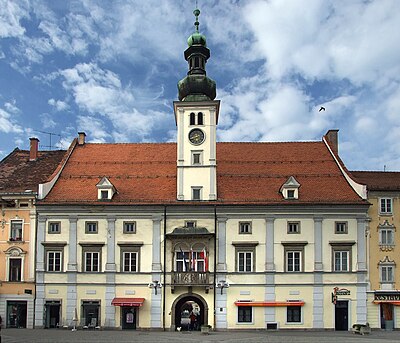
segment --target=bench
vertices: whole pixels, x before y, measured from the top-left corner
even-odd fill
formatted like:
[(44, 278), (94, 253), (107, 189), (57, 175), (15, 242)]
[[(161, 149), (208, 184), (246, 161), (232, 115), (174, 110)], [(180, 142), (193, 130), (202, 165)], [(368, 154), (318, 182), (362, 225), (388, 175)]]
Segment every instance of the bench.
[(354, 324), (352, 327), (352, 331), (354, 334), (359, 333), (361, 335), (369, 334), (371, 333), (371, 329), (369, 325), (369, 323), (365, 323), (367, 324)]

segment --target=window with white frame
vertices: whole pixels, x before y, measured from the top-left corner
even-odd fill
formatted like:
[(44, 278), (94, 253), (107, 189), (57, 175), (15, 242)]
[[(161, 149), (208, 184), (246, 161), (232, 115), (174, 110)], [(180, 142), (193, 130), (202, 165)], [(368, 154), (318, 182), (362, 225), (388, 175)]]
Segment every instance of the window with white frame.
[(61, 233), (61, 223), (59, 222), (49, 222), (48, 225), (48, 233), (51, 234), (57, 234)]
[(192, 187), (192, 200), (193, 200), (197, 201), (202, 199), (202, 187)]
[(134, 251), (124, 251), (123, 253), (122, 251), (123, 259), (123, 272), (138, 272), (138, 252)]
[(380, 274), (381, 282), (384, 283), (392, 283), (394, 280), (394, 265), (381, 265), (380, 268)]
[(239, 222), (239, 234), (251, 234), (252, 232), (252, 227), (251, 222)]
[(380, 278), (380, 282), (383, 284), (390, 284), (394, 283), (395, 264), (394, 260), (390, 260), (388, 256), (387, 255), (384, 259), (379, 262)]
[(284, 247), (284, 267), (286, 272), (304, 272), (304, 246), (309, 242), (302, 242), (281, 242)]
[(292, 251), (288, 250), (287, 252), (286, 250), (286, 262), (287, 270), (285, 271), (292, 272), (300, 272), (302, 271), (302, 267), (301, 262), (302, 252), (300, 251)]
[(391, 246), (395, 245), (394, 244), (394, 230), (392, 229), (380, 229), (380, 245)]
[(253, 251), (238, 251), (237, 254), (237, 271), (240, 272), (252, 272), (253, 270)]
[(301, 306), (288, 306), (287, 309), (287, 323), (301, 323)]
[(98, 223), (96, 222), (86, 222), (85, 225), (85, 233), (88, 234), (97, 234), (98, 232)]
[(175, 252), (175, 271), (180, 272), (186, 272), (190, 270), (189, 260), (189, 256), (190, 252), (181, 250)]
[(250, 242), (241, 241), (232, 243), (235, 247), (235, 271), (243, 273), (256, 272), (256, 247), (258, 244), (258, 242)]
[(340, 272), (349, 271), (349, 251), (347, 250), (334, 250), (333, 255), (334, 253), (334, 271), (336, 272)]
[(102, 247), (105, 243), (93, 244), (95, 243), (90, 244), (86, 244), (80, 243), (82, 247), (82, 271), (85, 272), (101, 272), (101, 259)]
[(355, 241), (332, 241), (328, 243), (332, 246), (332, 271), (337, 272), (352, 272), (352, 247), (355, 243)]
[(22, 241), (23, 237), (23, 221), (21, 220), (11, 220), (10, 240), (11, 241)]
[(300, 222), (288, 222), (287, 227), (287, 233), (290, 234), (296, 234), (300, 233)]
[(126, 234), (135, 234), (136, 232), (136, 222), (134, 221), (130, 221), (128, 222), (124, 222), (123, 225), (123, 233)]
[(251, 306), (238, 306), (238, 320), (237, 318), (238, 323), (252, 323), (253, 319), (253, 310)]
[(58, 250), (47, 250), (46, 253), (46, 270), (49, 272), (62, 272), (62, 251)]
[(335, 234), (347, 234), (348, 232), (348, 223), (343, 221), (344, 222), (335, 222)]
[(9, 276), (8, 281), (13, 282), (18, 282), (22, 281), (22, 258), (9, 258)]
[(392, 198), (381, 198), (379, 199), (380, 207), (380, 214), (392, 214)]

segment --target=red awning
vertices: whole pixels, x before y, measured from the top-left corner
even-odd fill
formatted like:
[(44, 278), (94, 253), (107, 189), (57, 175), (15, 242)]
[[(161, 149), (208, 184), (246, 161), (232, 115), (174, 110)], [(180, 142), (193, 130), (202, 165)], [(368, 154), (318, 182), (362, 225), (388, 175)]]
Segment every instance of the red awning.
[(392, 300), (374, 300), (373, 303), (378, 304), (383, 303), (392, 304), (396, 306), (400, 306), (400, 301)]
[(242, 306), (263, 307), (278, 307), (297, 306), (302, 306), (306, 303), (303, 301), (236, 301), (235, 304), (237, 306)]
[(115, 306), (129, 306), (138, 307), (143, 305), (145, 299), (143, 298), (114, 298), (111, 304)]

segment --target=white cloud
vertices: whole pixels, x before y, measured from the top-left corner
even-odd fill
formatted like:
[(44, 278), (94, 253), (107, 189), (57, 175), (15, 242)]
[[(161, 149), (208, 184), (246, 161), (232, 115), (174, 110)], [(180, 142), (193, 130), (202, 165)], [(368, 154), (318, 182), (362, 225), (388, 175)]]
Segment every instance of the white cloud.
[(58, 111), (63, 111), (69, 108), (69, 105), (65, 102), (60, 100), (56, 100), (52, 98), (48, 100), (48, 104), (52, 106)]
[[(136, 92), (131, 85), (123, 86), (118, 76), (114, 73), (108, 70), (103, 70), (97, 64), (91, 63), (89, 64), (78, 64), (74, 68), (60, 71), (60, 75), (63, 79), (63, 85), (66, 90), (71, 93), (75, 102), (81, 109), (89, 114), (91, 119), (98, 115), (108, 118), (108, 122), (114, 129), (113, 136), (131, 137), (142, 140), (147, 139), (153, 130), (167, 120), (168, 116), (166, 113), (157, 110), (149, 109), (142, 111), (138, 106), (149, 103), (150, 100), (153, 105), (157, 103), (162, 104), (164, 99), (154, 99), (153, 90), (146, 95), (141, 89), (141, 92)], [(102, 128), (106, 127), (98, 122), (96, 128), (95, 134), (97, 138), (103, 140), (110, 136), (109, 134), (105, 135)], [(79, 123), (87, 123), (81, 115)], [(139, 94), (143, 98), (136, 98), (135, 93)]]
[(79, 116), (77, 121), (78, 127), (78, 132), (85, 132), (88, 136), (88, 141), (96, 143), (103, 143), (107, 141), (110, 135), (107, 131), (106, 126), (102, 120), (94, 117), (84, 116)]
[(7, 102), (4, 104), (4, 108), (9, 112), (13, 114), (16, 114), (20, 112), (20, 110), (16, 105), (16, 101), (17, 100), (13, 99), (9, 102)]
[(22, 133), (23, 131), (22, 127), (14, 120), (12, 114), (0, 108), (0, 131), (4, 132), (5, 133)]
[(57, 125), (57, 124), (51, 116), (51, 115), (47, 113), (44, 113), (40, 115), (40, 119), (43, 129), (55, 128)]
[(28, 0), (13, 1), (5, 0), (0, 0), (0, 23), (1, 21), (0, 30), (0, 37), (2, 38), (22, 36), (25, 32), (25, 28), (20, 23), (21, 19), (29, 17), (29, 4)]

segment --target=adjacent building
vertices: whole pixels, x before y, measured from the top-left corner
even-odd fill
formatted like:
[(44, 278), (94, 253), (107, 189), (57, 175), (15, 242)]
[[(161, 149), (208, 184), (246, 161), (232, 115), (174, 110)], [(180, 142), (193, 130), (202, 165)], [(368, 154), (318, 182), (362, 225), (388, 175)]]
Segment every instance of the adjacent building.
[(220, 330), (233, 329), (270, 329), (287, 328), (347, 330), (354, 322), (363, 323), (367, 322), (367, 244), (368, 206), (365, 187), (353, 181), (338, 157), (338, 130), (331, 130), (318, 142), (254, 143), (216, 143), (220, 103), (216, 98), (216, 83), (206, 76), (206, 63), (210, 55), (205, 36), (199, 33), (198, 10), (194, 10), (196, 32), (190, 36), (184, 55), (189, 67), (188, 75), (178, 83), (179, 101), (173, 102), (177, 133), (177, 143), (105, 144), (86, 143), (84, 132), (73, 143), (56, 179), (42, 186), (39, 194), (36, 269), (37, 284), (35, 327), (79, 326), (85, 328), (160, 329), (193, 328), (208, 325)]
[(39, 141), (35, 138), (31, 138), (30, 145), (30, 151), (21, 150), (17, 148), (0, 162), (0, 198), (1, 206), (0, 229), (0, 315), (3, 320), (3, 326), (11, 328), (33, 328), (34, 314), (35, 282), (36, 207), (36, 199), (39, 184), (46, 181), (53, 173), (64, 156), (65, 151), (38, 151)]
[(398, 307), (400, 304), (400, 275), (397, 267), (400, 263), (399, 254), (400, 238), (398, 233), (398, 229), (400, 224), (400, 173), (396, 172), (374, 172), (359, 171), (350, 173), (360, 182), (367, 185), (368, 195), (368, 200), (371, 204), (368, 214), (370, 219), (369, 228), (369, 271), (370, 289), (368, 292), (368, 320), (371, 326), (375, 328), (380, 328), (388, 330), (399, 327), (400, 319), (400, 311)]

